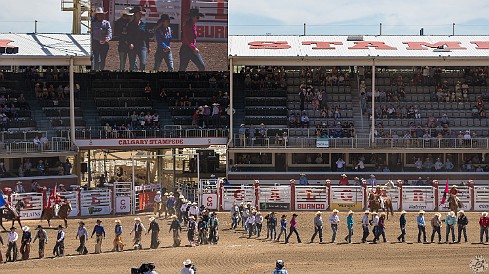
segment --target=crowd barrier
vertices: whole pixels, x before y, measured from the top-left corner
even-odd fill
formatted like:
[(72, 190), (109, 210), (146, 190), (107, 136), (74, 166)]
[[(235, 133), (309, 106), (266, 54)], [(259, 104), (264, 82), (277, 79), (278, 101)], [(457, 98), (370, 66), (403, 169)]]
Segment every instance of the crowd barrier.
[[(266, 211), (310, 211), (338, 209), (343, 211), (350, 210), (358, 211), (368, 209), (368, 194), (373, 188), (365, 186), (334, 186), (330, 184), (322, 185), (297, 185), (293, 179), (288, 185), (260, 185), (259, 180), (249, 185), (225, 185), (219, 180), (210, 184), (204, 182), (198, 191), (200, 195), (200, 203), (212, 210), (218, 210), (229, 211), (234, 203), (250, 203), (261, 210)], [(72, 210), (69, 217), (106, 215), (111, 214), (126, 214), (137, 211), (152, 209), (154, 196), (159, 189), (159, 185), (148, 185), (144, 187), (138, 187), (131, 191), (131, 182), (118, 182), (113, 187), (86, 191), (82, 190), (59, 192), (61, 197), (71, 202)], [(424, 210), (429, 211), (448, 211), (448, 201), (441, 205), (445, 187), (437, 185), (431, 186), (405, 186), (401, 184), (393, 187), (381, 186), (385, 196), (390, 197), (395, 211), (403, 210), (410, 211)], [(489, 211), (489, 186), (471, 184), (467, 186), (458, 186), (458, 196), (463, 205), (462, 209), (469, 211)], [(7, 198), (14, 206), (20, 199), (25, 204), (20, 213), (22, 219), (40, 219), (43, 209), (50, 204), (49, 194), (45, 193), (34, 193), (10, 194)]]

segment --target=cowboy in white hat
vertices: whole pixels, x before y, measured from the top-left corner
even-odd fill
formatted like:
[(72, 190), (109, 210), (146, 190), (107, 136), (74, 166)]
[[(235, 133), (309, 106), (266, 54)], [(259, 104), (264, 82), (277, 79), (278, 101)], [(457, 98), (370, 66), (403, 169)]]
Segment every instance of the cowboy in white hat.
[(454, 230), (457, 220), (456, 215), (454, 211), (450, 211), (449, 213), (448, 211), (446, 218), (445, 217), (446, 231), (446, 243), (449, 243), (449, 238), (450, 232), (452, 235), (452, 241), (453, 243), (456, 242), (455, 237), (455, 228)]
[(21, 227), (23, 232), (21, 242), (20, 252), (22, 256), (22, 260), (24, 261), (29, 259), (30, 249), (32, 239), (32, 235), (28, 226)]
[(197, 224), (195, 220), (195, 216), (191, 215), (190, 217), (189, 215), (189, 220), (187, 226), (187, 236), (189, 243), (190, 246), (195, 246), (197, 229), (198, 229)]
[(26, 192), (23, 185), (22, 186), (22, 181), (18, 181), (16, 184), (15, 191), (13, 192), (18, 193), (24, 193)]
[(379, 226), (378, 228), (380, 217), (379, 219), (378, 213), (374, 211), (373, 213), (372, 211), (372, 222), (373, 228), (374, 240), (372, 241), (377, 242), (375, 241), (379, 239), (378, 238)]
[(426, 240), (425, 218), (424, 217), (425, 211), (421, 210), (418, 213), (417, 219), (418, 233), (418, 243), (421, 243), (421, 235), (423, 235), (423, 241), (424, 243), (428, 242)]
[(479, 222), (480, 228), (480, 243), (483, 243), (484, 233), (485, 235), (485, 241), (486, 243), (489, 242), (489, 220), (488, 213), (486, 212), (482, 212), (481, 215)]
[(465, 242), (469, 241), (467, 239), (466, 227), (468, 223), (468, 219), (466, 215), (465, 214), (464, 210), (459, 210), (458, 213), (457, 223), (458, 229), (458, 238), (457, 243), (460, 243), (462, 234), (463, 233), (464, 238)]
[(353, 228), (354, 222), (353, 217), (354, 213), (351, 209), (348, 213), (347, 221), (348, 235), (344, 238), (346, 243), (351, 243), (351, 238), (353, 234)]
[(191, 206), (188, 211), (188, 215), (189, 217), (192, 216), (196, 217), (196, 218), (200, 216), (200, 210), (198, 206), (197, 202), (193, 202), (191, 205)]
[(339, 185), (346, 186), (350, 185), (349, 184), (349, 182), (346, 174), (343, 174), (339, 177), (341, 177), (339, 181)]
[(336, 233), (338, 229), (338, 225), (340, 221), (338, 214), (339, 212), (337, 209), (333, 209), (332, 213), (329, 218), (329, 222), (330, 222), (333, 234), (332, 233), (332, 238), (331, 243), (335, 243), (336, 235)]
[(401, 210), (401, 215), (399, 219), (399, 223), (401, 231), (401, 233), (397, 238), (399, 242), (405, 242), (406, 228), (405, 230), (406, 222), (406, 218), (405, 216), (407, 212), (404, 209), (402, 212)]
[(369, 235), (370, 234), (369, 227), (371, 224), (369, 218), (370, 213), (369, 210), (365, 210), (364, 215), (362, 218), (362, 228), (363, 230), (362, 243), (365, 243), (367, 240), (367, 238)]
[(116, 251), (118, 252), (123, 251), (124, 245), (121, 238), (122, 232), (122, 228), (121, 221), (118, 219), (117, 219), (113, 222), (115, 222), (115, 229), (114, 227), (115, 234), (115, 238), (113, 242), (113, 246), (114, 246), (112, 250), (113, 252)]
[(462, 205), (458, 196), (458, 186), (456, 185), (452, 185), (449, 191), (449, 196), (448, 201), (449, 203), (454, 202), (456, 203), (459, 208), (463, 206)]
[(429, 242), (433, 243), (434, 242), (434, 238), (436, 233), (438, 234), (438, 243), (441, 243), (441, 232), (442, 222), (440, 218), (441, 218), (441, 214), (436, 212), (431, 220), (432, 232), (431, 237), (431, 241)]
[(310, 243), (313, 243), (316, 236), (319, 232), (319, 238), (321, 244), (323, 241), (323, 232), (322, 234), (323, 224), (322, 213), (321, 211), (317, 211), (314, 218), (314, 234), (312, 235)]
[(161, 191), (157, 191), (154, 197), (153, 212), (153, 213), (155, 216), (158, 215), (158, 217), (162, 217), (161, 216), (162, 198)]
[(92, 44), (93, 60), (92, 69), (97, 71), (105, 69), (105, 62), (109, 48), (108, 42), (112, 39), (112, 29), (109, 21), (104, 19), (106, 13), (102, 7), (97, 7), (94, 12), (94, 20), (92, 20), (91, 33)]
[[(133, 13), (131, 12), (132, 8), (131, 7), (127, 7), (121, 11), (121, 17), (114, 22), (114, 37), (117, 37), (118, 43), (118, 48), (120, 64), (120, 71), (125, 71), (125, 66), (129, 51), (128, 42), (127, 31), (128, 27), (131, 22), (133, 18)], [(136, 126), (136, 124), (133, 125)]]
[(151, 242), (150, 247), (151, 249), (155, 249), (159, 247), (160, 242), (158, 238), (158, 233), (159, 235), (160, 229), (159, 225), (156, 221), (156, 218), (154, 217), (150, 217), (149, 220), (150, 222), (148, 230), (148, 233), (151, 232)]
[(141, 237), (143, 232), (146, 233), (146, 229), (142, 223), (140, 218), (138, 217), (137, 217), (134, 219), (135, 223), (130, 233), (130, 236), (133, 232), (135, 233), (134, 238), (134, 245), (133, 245), (135, 250), (140, 249), (142, 249)]
[(183, 262), (184, 267), (180, 272), (180, 273), (185, 274), (191, 274), (195, 273), (193, 264), (191, 260), (189, 259), (188, 259)]
[(173, 232), (173, 247), (177, 247), (180, 246), (181, 241), (180, 238), (180, 233), (182, 230), (182, 228), (179, 221), (177, 216), (175, 215), (171, 215), (172, 223), (171, 221), (170, 227), (170, 231), (168, 232)]

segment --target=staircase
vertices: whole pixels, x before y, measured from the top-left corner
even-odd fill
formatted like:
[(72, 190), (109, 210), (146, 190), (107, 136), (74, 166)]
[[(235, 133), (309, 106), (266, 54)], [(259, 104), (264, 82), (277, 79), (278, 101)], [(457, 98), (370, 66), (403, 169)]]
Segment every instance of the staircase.
[(240, 92), (237, 86), (240, 86), (235, 84), (233, 98), (233, 107), (235, 111), (233, 118), (233, 127), (235, 130), (236, 133), (240, 125), (245, 123), (245, 96), (244, 92)]
[(357, 83), (358, 83), (357, 78), (356, 74), (352, 80), (351, 93), (352, 98), (353, 116), (352, 120), (354, 124), (357, 138), (364, 139), (368, 139), (369, 135), (369, 126), (368, 117), (362, 113), (361, 108), (361, 99)]
[(173, 119), (171, 113), (170, 114), (168, 103), (160, 100), (158, 99), (154, 99), (152, 100), (153, 106), (153, 110), (157, 112), (160, 116), (160, 123), (162, 129), (166, 125), (173, 125)]
[(43, 131), (47, 131), (52, 129), (51, 123), (50, 119), (46, 116), (41, 106), (35, 96), (26, 96), (26, 100), (28, 103), (31, 109), (31, 114), (32, 118), (36, 121), (36, 126), (38, 130)]

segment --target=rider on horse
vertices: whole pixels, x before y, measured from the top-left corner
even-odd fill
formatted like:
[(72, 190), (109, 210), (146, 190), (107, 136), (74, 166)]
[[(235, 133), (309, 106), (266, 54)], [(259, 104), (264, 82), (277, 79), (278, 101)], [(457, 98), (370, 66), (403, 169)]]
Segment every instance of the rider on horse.
[(374, 191), (375, 196), (378, 200), (380, 203), (381, 210), (382, 209), (384, 209), (384, 201), (382, 197), (383, 196), (383, 192), (380, 185), (377, 185), (376, 188), (375, 193)]
[(461, 207), (460, 204), (460, 200), (457, 195), (458, 194), (457, 185), (452, 185), (451, 189), (449, 191), (449, 195), (450, 193), (449, 199), (453, 199), (454, 202), (460, 207)]
[(62, 204), (64, 203), (62, 197), (56, 192), (52, 194), (49, 199), (49, 204), (50, 206), (53, 210), (55, 216), (57, 217), (58, 215), (59, 210)]

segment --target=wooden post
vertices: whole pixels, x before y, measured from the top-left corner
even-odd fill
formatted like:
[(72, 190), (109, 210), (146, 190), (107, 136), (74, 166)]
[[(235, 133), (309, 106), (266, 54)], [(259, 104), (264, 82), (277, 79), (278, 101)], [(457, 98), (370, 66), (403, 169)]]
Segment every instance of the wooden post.
[(326, 185), (328, 192), (328, 198), (327, 196), (328, 202), (328, 209), (332, 210), (331, 205), (331, 182), (328, 178), (326, 181)]
[(290, 205), (291, 211), (295, 211), (295, 181), (296, 180), (292, 179), (290, 181), (291, 202), (290, 202), (291, 204)]
[(440, 210), (438, 209), (439, 205), (439, 193), (438, 188), (439, 190), (439, 184), (437, 180), (433, 181), (433, 186), (435, 193), (435, 211), (436, 211)]
[(259, 185), (259, 180), (255, 180), (254, 186), (255, 190), (255, 207), (256, 207), (258, 211), (259, 209), (259, 187), (260, 183)]

